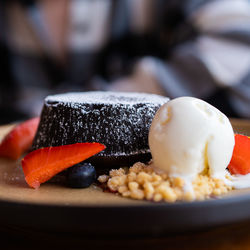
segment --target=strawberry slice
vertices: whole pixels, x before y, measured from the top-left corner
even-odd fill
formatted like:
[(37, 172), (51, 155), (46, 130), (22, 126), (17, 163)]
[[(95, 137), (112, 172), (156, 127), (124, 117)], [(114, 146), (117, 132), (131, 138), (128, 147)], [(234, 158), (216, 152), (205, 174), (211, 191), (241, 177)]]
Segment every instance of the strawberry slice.
[(74, 144), (54, 147), (49, 147), (43, 148), (33, 151), (24, 157), (22, 161), (22, 166), (26, 181), (29, 186), (33, 188), (39, 188), (40, 184), (45, 182), (60, 172), (96, 154), (105, 149), (105, 146), (99, 143), (78, 143)]
[(235, 145), (231, 161), (230, 162), (228, 167), (231, 174), (239, 174), (244, 175), (250, 173), (250, 138), (246, 136), (238, 134), (236, 134), (235, 137)]
[(40, 119), (41, 118), (37, 117), (28, 120), (17, 125), (5, 136), (0, 145), (0, 156), (6, 157), (9, 158), (16, 160), (31, 147)]

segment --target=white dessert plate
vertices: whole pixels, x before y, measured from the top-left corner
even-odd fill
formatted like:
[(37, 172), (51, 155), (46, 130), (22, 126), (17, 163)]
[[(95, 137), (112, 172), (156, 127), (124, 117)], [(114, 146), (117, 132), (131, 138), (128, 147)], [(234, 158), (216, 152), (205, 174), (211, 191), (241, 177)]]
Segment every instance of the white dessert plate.
[[(122, 198), (117, 195), (103, 192), (99, 187), (95, 186), (85, 189), (72, 189), (56, 183), (48, 183), (44, 184), (37, 190), (29, 188), (25, 182), (21, 168), (20, 162), (16, 162), (0, 158), (0, 224), (4, 226), (23, 229), (27, 231), (37, 231), (67, 233), (82, 235), (99, 235), (103, 236), (108, 235), (153, 235), (164, 235), (170, 232), (182, 232), (239, 222), (246, 220), (250, 220), (250, 189), (238, 190), (233, 191), (226, 195), (218, 198), (203, 201), (168, 203), (156, 203), (144, 201), (137, 201), (130, 199)], [(232, 122), (235, 132), (250, 135), (250, 121), (233, 119)], [(2, 126), (0, 129), (0, 139), (10, 130), (11, 126)]]

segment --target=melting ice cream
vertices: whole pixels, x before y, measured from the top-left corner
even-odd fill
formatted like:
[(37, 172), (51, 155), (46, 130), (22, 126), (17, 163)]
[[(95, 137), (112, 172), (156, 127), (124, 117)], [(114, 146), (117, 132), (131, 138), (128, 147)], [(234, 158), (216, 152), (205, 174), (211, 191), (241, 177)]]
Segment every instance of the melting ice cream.
[(193, 178), (198, 174), (207, 171), (211, 177), (224, 179), (226, 173), (226, 169), (231, 159), (235, 142), (233, 129), (229, 120), (224, 114), (214, 107), (202, 100), (191, 97), (181, 97), (172, 100), (163, 105), (156, 114), (151, 126), (149, 134), (149, 144), (152, 155), (154, 166), (160, 170), (165, 171), (170, 176), (179, 176), (185, 178)]

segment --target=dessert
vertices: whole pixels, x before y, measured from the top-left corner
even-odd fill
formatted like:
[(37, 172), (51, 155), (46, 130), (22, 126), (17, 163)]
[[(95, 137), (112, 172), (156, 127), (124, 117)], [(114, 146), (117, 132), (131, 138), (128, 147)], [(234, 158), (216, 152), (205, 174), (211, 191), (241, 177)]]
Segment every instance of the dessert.
[(210, 178), (208, 175), (199, 174), (193, 179), (192, 183), (188, 182), (186, 184), (185, 179), (178, 177), (171, 177), (163, 172), (158, 172), (155, 170), (153, 162), (146, 164), (138, 162), (131, 167), (127, 169), (126, 168), (114, 169), (109, 172), (109, 175), (100, 175), (97, 180), (110, 190), (119, 194), (124, 197), (142, 200), (144, 199), (151, 201), (160, 202), (158, 201), (174, 202), (178, 200), (186, 201), (201, 200), (214, 196), (218, 196), (226, 193), (230, 190), (232, 190), (232, 186), (226, 184), (223, 180)]
[(9, 132), (1, 142), (0, 145), (0, 156), (9, 158), (11, 159), (16, 160), (21, 157), (22, 154), (29, 150), (31, 146), (38, 126), (40, 119), (40, 118), (36, 117), (38, 118), (33, 118), (17, 125)]
[(205, 102), (196, 98), (188, 97), (181, 97), (172, 100), (163, 105), (157, 112), (150, 127), (149, 138), (149, 144), (152, 156), (152, 161), (147, 164), (138, 162), (128, 169), (111, 170), (108, 175), (99, 176), (98, 180), (102, 183), (105, 183), (110, 190), (117, 192), (123, 196), (138, 199), (144, 199), (156, 201), (166, 201), (173, 202), (177, 200), (202, 200), (213, 196), (217, 196), (225, 193), (234, 188), (250, 186), (250, 181), (243, 183), (241, 177), (237, 176), (233, 176), (227, 171), (227, 167), (232, 157), (235, 142), (233, 129), (227, 117), (217, 109)]
[(149, 127), (156, 112), (160, 106), (168, 101), (168, 98), (151, 94), (133, 93), (101, 92), (96, 92), (74, 93), (61, 94), (61, 95), (48, 96), (45, 101), (41, 116), (41, 121), (32, 148), (34, 150), (44, 147), (65, 145), (80, 142), (98, 142), (105, 145), (106, 149), (97, 155), (91, 158), (90, 161), (95, 166), (103, 168), (108, 166), (109, 168), (130, 165), (137, 161), (148, 161), (151, 157), (148, 145), (148, 135)]
[(231, 159), (235, 142), (233, 129), (228, 118), (216, 108), (205, 102), (196, 98), (188, 97), (181, 97), (173, 100), (162, 106), (156, 115), (152, 123), (149, 134), (149, 143), (155, 167), (165, 172), (170, 176), (178, 176), (184, 178), (193, 178), (198, 174), (207, 171), (209, 175), (215, 178), (224, 178), (226, 173), (226, 169)]
[(83, 161), (105, 149), (105, 146), (99, 143), (77, 143), (75, 144), (43, 148), (33, 151), (24, 157), (22, 161), (22, 166), (26, 181), (29, 186), (33, 188), (39, 188), (41, 183), (43, 183), (47, 181), (57, 174), (68, 168), (73, 166)]
[[(200, 200), (224, 194), (233, 189), (250, 187), (250, 160), (249, 156), (250, 138), (246, 136), (235, 134), (227, 117), (217, 109), (205, 102), (196, 98), (188, 97), (177, 98), (170, 101), (166, 98), (152, 95), (148, 95), (117, 93), (89, 92), (78, 94), (74, 93), (54, 96), (46, 98), (38, 131), (33, 144), (33, 151), (26, 155), (22, 161), (23, 170), (27, 184), (31, 187), (36, 188), (59, 173), (67, 169), (64, 173), (68, 181), (68, 186), (75, 188), (84, 188), (89, 187), (96, 177), (95, 166), (89, 161), (99, 163), (101, 167), (109, 163), (109, 168), (113, 168), (108, 175), (99, 175), (98, 180), (102, 187), (125, 197), (142, 200), (174, 202), (178, 200)], [(15, 133), (11, 141), (17, 141), (18, 148), (26, 138), (21, 134)], [(148, 156), (150, 156), (147, 140), (148, 138), (152, 159), (147, 162)], [(25, 136), (27, 126), (20, 130)], [(133, 162), (141, 158), (146, 162)], [(166, 101), (156, 112), (157, 107), (161, 104)], [(33, 133), (35, 126), (31, 126)], [(11, 148), (5, 147), (8, 152)]]
[(235, 137), (235, 145), (232, 158), (228, 167), (230, 171), (232, 174), (241, 175), (245, 175), (250, 173), (250, 137), (244, 136), (245, 135), (236, 134)]

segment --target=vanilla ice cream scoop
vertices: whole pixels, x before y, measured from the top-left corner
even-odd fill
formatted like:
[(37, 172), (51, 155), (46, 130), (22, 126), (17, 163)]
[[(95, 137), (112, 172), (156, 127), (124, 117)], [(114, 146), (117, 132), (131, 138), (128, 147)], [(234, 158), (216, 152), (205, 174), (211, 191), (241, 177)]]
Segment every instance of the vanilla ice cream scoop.
[(231, 159), (235, 142), (233, 129), (228, 118), (217, 109), (204, 101), (196, 98), (188, 97), (181, 97), (172, 100), (163, 105), (157, 112), (150, 127), (149, 138), (149, 144), (154, 164), (155, 167), (166, 172), (171, 176), (190, 177), (194, 177), (198, 174), (207, 171), (212, 177), (225, 179), (226, 169)]

